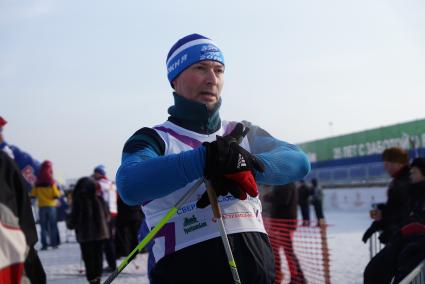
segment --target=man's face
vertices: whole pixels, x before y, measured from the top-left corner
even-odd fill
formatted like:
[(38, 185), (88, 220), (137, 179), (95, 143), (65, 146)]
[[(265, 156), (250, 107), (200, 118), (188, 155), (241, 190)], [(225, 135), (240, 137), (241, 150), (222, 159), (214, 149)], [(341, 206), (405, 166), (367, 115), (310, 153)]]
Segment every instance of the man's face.
[(416, 183), (420, 182), (425, 181), (425, 177), (417, 167), (412, 167), (410, 170), (410, 179), (412, 183)]
[(214, 61), (202, 61), (192, 65), (182, 72), (173, 82), (176, 93), (190, 100), (198, 102), (207, 105), (208, 110), (212, 110), (219, 100), (224, 81), (224, 67), (221, 63)]
[(390, 176), (393, 176), (405, 165), (398, 163), (386, 161), (384, 161), (384, 167), (387, 172)]

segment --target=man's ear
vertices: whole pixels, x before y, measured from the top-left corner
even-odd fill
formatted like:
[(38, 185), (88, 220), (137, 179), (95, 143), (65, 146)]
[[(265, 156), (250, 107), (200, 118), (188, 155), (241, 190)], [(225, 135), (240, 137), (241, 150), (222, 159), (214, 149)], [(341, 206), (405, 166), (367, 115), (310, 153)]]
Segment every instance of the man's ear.
[(176, 88), (175, 87), (176, 83), (175, 85), (177, 79), (178, 78), (174, 79), (171, 83), (172, 88), (175, 90)]

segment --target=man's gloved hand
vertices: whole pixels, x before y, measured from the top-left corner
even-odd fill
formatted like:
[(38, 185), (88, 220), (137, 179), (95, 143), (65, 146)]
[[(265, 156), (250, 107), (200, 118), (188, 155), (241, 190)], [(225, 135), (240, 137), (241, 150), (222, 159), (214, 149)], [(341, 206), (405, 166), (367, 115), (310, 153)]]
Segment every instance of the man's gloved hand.
[[(235, 197), (241, 199), (240, 196), (241, 197), (243, 191), (239, 188), (238, 184), (232, 180), (228, 179), (224, 177), (220, 177), (222, 178), (217, 178), (210, 181), (212, 186), (213, 187), (215, 191), (217, 196), (225, 196), (229, 193), (230, 193)], [(203, 208), (207, 207), (210, 203), (207, 192), (206, 190), (198, 201), (197, 200), (196, 206), (199, 208)]]
[(406, 225), (401, 228), (401, 233), (405, 236), (407, 236), (419, 234), (425, 234), (425, 225), (418, 223), (411, 223)]
[(376, 232), (380, 230), (381, 230), (381, 228), (380, 223), (375, 221), (376, 222), (372, 222), (371, 226), (367, 229), (362, 238), (362, 240), (365, 244), (369, 238)]
[[(204, 173), (206, 178), (210, 180), (218, 196), (221, 195), (226, 195), (230, 192), (234, 197), (243, 200), (247, 198), (247, 194), (253, 197), (257, 196), (258, 192), (255, 180), (253, 175), (255, 170), (262, 172), (264, 171), (264, 166), (258, 159), (243, 148), (239, 144), (248, 131), (239, 122), (233, 131), (229, 134), (223, 137), (217, 135), (217, 141), (202, 144), (206, 147), (206, 160)], [(197, 203), (197, 207), (203, 208), (209, 205), (209, 200), (206, 191)]]

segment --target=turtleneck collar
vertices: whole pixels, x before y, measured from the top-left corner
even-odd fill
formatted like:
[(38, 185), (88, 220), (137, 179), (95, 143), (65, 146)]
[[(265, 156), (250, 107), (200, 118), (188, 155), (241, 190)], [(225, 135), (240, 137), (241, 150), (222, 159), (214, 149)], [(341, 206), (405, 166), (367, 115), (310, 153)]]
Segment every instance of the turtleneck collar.
[(170, 114), (169, 121), (174, 123), (179, 126), (198, 133), (205, 134), (210, 134), (216, 131), (220, 128), (221, 122), (219, 114), (219, 110), (221, 105), (221, 97), (213, 110), (210, 113), (207, 108), (204, 104), (189, 100), (181, 96), (174, 92), (173, 94), (174, 98), (174, 105), (168, 108), (168, 113)]

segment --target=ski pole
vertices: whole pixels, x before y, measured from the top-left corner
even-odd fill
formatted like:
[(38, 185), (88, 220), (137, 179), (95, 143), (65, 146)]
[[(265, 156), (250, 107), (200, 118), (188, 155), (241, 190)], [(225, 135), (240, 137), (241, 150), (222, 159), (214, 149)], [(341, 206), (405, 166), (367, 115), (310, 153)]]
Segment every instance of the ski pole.
[(230, 268), (232, 273), (233, 279), (235, 284), (241, 284), (237, 268), (236, 263), (233, 256), (228, 238), (226, 232), (220, 208), (217, 199), (217, 195), (210, 182), (206, 181), (207, 192), (213, 213), (214, 217), (217, 219), (220, 233), (225, 250)]
[(145, 237), (136, 247), (120, 264), (115, 270), (105, 281), (104, 284), (110, 284), (124, 269), (136, 256), (154, 237), (163, 226), (175, 215), (177, 211), (184, 203), (198, 188), (203, 182), (203, 177), (195, 182), (193, 186), (188, 190), (166, 214), (160, 221)]

